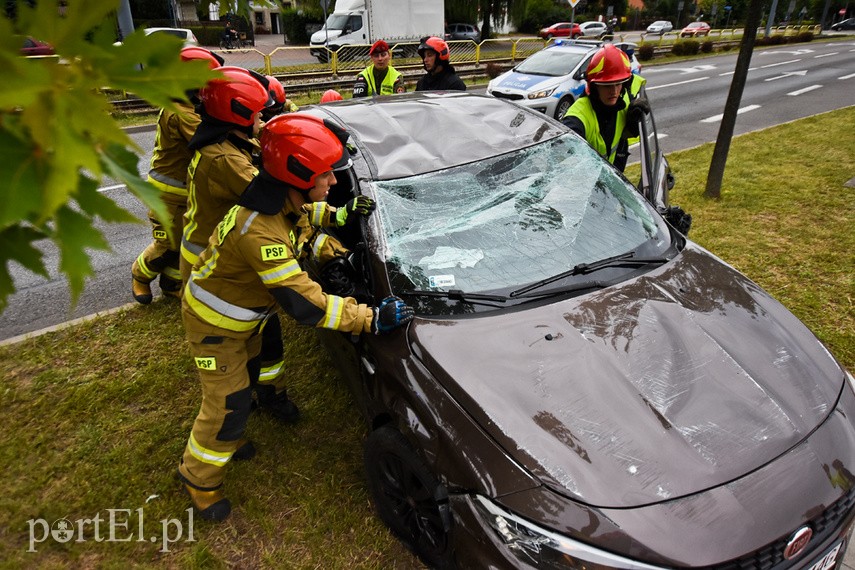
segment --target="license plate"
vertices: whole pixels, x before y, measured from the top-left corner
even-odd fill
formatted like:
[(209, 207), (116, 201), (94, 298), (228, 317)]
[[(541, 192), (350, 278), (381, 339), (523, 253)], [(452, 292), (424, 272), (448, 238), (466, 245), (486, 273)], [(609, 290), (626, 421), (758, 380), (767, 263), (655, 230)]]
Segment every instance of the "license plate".
[(837, 557), (842, 547), (842, 541), (809, 568), (809, 570), (829, 570), (833, 568), (837, 561)]

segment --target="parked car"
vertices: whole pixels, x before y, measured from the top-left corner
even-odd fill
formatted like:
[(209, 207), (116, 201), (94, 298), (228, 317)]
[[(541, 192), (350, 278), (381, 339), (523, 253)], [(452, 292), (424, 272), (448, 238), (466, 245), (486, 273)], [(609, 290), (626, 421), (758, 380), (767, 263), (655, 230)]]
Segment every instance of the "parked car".
[(708, 23), (700, 21), (692, 22), (682, 29), (680, 33), (680, 37), (697, 37), (709, 35), (711, 27)]
[(646, 32), (650, 34), (657, 34), (662, 35), (673, 30), (673, 24), (669, 21), (660, 21), (662, 20), (654, 22), (647, 27)]
[[(328, 200), (338, 207), (361, 193), (376, 200), (377, 210), (359, 224), (331, 230), (357, 256), (319, 270), (326, 291), (372, 304), (393, 293), (405, 299), (417, 313), (408, 326), (384, 336), (319, 331), (367, 423), (364, 453), (368, 486), (380, 516), (431, 568), (706, 569), (751, 568), (830, 570), (841, 564), (855, 513), (855, 381), (800, 321), (751, 280), (671, 227), (659, 213), (667, 204), (667, 186), (640, 192), (580, 138), (549, 117), (501, 100), (470, 93), (431, 93), (337, 102), (308, 108), (307, 112), (339, 124), (351, 134), (353, 167), (338, 174)], [(645, 130), (640, 142), (644, 169), (665, 167), (652, 132)]]
[(593, 37), (600, 38), (607, 33), (607, 24), (604, 22), (593, 21), (582, 23), (579, 25), (582, 37)]
[(43, 56), (54, 55), (55, 51), (53, 47), (47, 43), (28, 36), (23, 38), (22, 42), (22, 46), (20, 50), (21, 55), (28, 56)]
[(579, 23), (565, 23), (557, 23), (541, 29), (538, 34), (541, 38), (548, 40), (557, 37), (561, 38), (566, 37), (573, 39), (576, 38), (582, 34)]
[(455, 24), (449, 24), (445, 30), (445, 40), (471, 40), (479, 44), (481, 40), (479, 27), (471, 24), (457, 23)]
[(850, 18), (841, 21), (831, 25), (831, 29), (835, 31), (851, 30), (855, 30), (855, 18)]
[(185, 45), (198, 45), (198, 41), (194, 33), (190, 29), (182, 28), (154, 27), (144, 29), (145, 35), (158, 34), (169, 34), (178, 37), (184, 41)]
[[(591, 40), (556, 40), (556, 42), (535, 53), (515, 67), (490, 81), (486, 90), (487, 94), (498, 98), (507, 99), (558, 119), (562, 118), (574, 101), (584, 92), (585, 85), (584, 75), (591, 57), (604, 43)], [(635, 44), (626, 43), (617, 44), (630, 54), (634, 73), (639, 73), (641, 68), (634, 54)]]

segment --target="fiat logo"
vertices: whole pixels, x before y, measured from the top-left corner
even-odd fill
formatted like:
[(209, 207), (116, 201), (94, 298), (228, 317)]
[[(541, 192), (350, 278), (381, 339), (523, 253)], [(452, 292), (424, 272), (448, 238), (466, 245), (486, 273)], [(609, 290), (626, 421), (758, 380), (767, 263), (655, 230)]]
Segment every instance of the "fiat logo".
[(810, 540), (812, 536), (812, 531), (809, 527), (805, 526), (796, 531), (788, 542), (783, 554), (785, 559), (789, 560), (796, 557), (802, 553)]

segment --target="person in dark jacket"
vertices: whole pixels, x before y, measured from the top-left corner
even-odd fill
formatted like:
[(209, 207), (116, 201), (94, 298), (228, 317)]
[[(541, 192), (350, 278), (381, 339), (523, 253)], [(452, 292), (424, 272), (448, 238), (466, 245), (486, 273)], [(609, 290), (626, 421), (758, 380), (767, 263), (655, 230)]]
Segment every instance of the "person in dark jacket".
[(423, 61), (426, 73), (417, 83), (415, 91), (455, 90), (466, 91), (466, 85), (456, 74), (450, 62), (448, 45), (444, 40), (432, 36), (422, 40), (418, 48), (418, 52)]

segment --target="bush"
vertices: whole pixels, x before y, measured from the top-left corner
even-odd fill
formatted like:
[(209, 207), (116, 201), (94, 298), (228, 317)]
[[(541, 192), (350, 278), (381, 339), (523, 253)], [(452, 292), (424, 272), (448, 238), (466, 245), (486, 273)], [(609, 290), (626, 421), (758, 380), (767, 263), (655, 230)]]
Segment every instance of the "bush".
[(654, 55), (654, 45), (642, 43), (639, 47), (636, 53), (637, 58), (642, 61), (648, 61), (653, 59)]
[(486, 73), (490, 79), (494, 79), (500, 75), (503, 71), (503, 67), (495, 62), (490, 62), (486, 64)]
[(195, 35), (200, 45), (205, 46), (218, 46), (223, 33), (223, 27), (219, 26), (215, 27), (211, 26), (190, 26), (189, 28)]
[(295, 44), (308, 44), (310, 40), (307, 28), (313, 25), (321, 26), (323, 23), (323, 15), (312, 10), (301, 10), (300, 14), (296, 9), (288, 9), (281, 12), (282, 24), (282, 28), (288, 43)]
[(550, 0), (529, 0), (526, 6), (526, 11), (524, 16), (518, 27), (518, 32), (529, 33), (536, 33), (542, 28), (558, 22), (569, 21), (568, 15), (566, 7), (562, 8), (558, 7)]
[(805, 32), (801, 32), (797, 34), (797, 38), (799, 42), (810, 42), (814, 39), (814, 35), (811, 31), (807, 31)]
[(709, 53), (713, 52), (714, 48), (714, 43), (712, 40), (706, 39), (708, 40), (703, 41), (700, 46), (700, 51), (704, 53)]
[(700, 44), (697, 40), (691, 39), (687, 39), (685, 40), (680, 40), (674, 43), (671, 50), (674, 55), (694, 55), (698, 53), (700, 48)]

